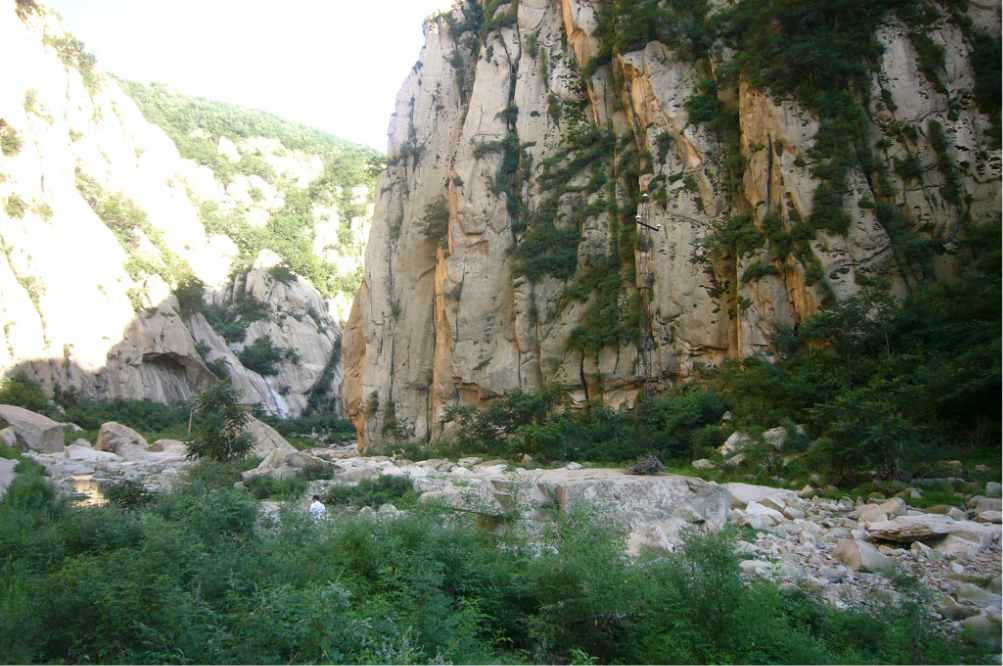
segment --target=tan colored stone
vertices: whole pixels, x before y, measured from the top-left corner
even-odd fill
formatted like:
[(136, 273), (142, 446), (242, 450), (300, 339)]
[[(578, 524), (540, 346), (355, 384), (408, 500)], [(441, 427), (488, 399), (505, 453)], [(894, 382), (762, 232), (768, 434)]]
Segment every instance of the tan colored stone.
[(0, 418), (7, 422), (12, 430), (18, 443), (31, 450), (46, 453), (58, 453), (64, 449), (65, 432), (61, 424), (49, 418), (23, 408), (9, 405), (0, 405)]
[(840, 539), (832, 556), (842, 561), (849, 567), (855, 571), (860, 571), (872, 573), (890, 573), (894, 567), (894, 562), (866, 542), (858, 539)]

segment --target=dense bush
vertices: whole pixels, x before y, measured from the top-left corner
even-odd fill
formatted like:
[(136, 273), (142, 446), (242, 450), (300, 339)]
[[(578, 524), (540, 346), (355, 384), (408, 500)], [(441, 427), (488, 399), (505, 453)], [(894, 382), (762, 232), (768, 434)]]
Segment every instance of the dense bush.
[(149, 506), (128, 512), (114, 507), (69, 507), (45, 497), (29, 502), (8, 498), (0, 502), (0, 613), (0, 661), (7, 663), (329, 663), (981, 663), (990, 658), (992, 647), (946, 638), (936, 631), (921, 590), (900, 584), (901, 602), (871, 602), (839, 611), (810, 589), (782, 589), (766, 581), (743, 582), (730, 535), (690, 535), (682, 551), (671, 556), (624, 558), (624, 540), (603, 515), (573, 507), (541, 532), (514, 524), (502, 532), (480, 529), (474, 516), (444, 512), (422, 504), (403, 517), (379, 521), (345, 513), (316, 526), (303, 512), (284, 511), (277, 522), (263, 519), (245, 492), (191, 486), (162, 497)]
[(411, 478), (404, 476), (380, 475), (376, 480), (363, 479), (356, 485), (339, 484), (331, 486), (323, 497), (323, 501), (328, 504), (344, 505), (360, 508), (365, 506), (377, 509), (384, 504), (393, 504), (399, 509), (409, 509), (416, 503), (418, 495), (413, 489)]
[(187, 457), (224, 462), (244, 457), (250, 450), (254, 443), (251, 436), (244, 430), (252, 418), (245, 407), (239, 404), (239, 389), (235, 388), (228, 380), (223, 380), (204, 389), (193, 401), (193, 408), (200, 416), (200, 420), (194, 432), (185, 439), (189, 452)]

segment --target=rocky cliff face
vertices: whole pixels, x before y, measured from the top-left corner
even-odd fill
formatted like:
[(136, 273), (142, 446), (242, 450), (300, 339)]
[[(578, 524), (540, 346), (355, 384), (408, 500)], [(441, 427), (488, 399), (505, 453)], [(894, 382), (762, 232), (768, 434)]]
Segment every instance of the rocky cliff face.
[[(267, 138), (251, 137), (237, 144), (224, 137), (204, 137), (226, 162), (236, 164), (248, 153), (272, 179), (232, 172), (225, 178), (181, 155), (163, 130), (148, 122), (116, 81), (103, 74), (54, 14), (40, 5), (10, 1), (0, 4), (0, 63), (0, 136), (4, 140), (0, 167), (0, 234), (4, 252), (0, 259), (0, 309), (3, 321), (0, 376), (24, 371), (51, 392), (74, 390), (87, 397), (169, 400), (184, 399), (217, 376), (230, 376), (244, 391), (244, 399), (282, 416), (301, 414), (311, 400), (314, 407), (334, 401), (340, 411), (340, 330), (338, 310), (349, 305), (343, 294), (324, 299), (310, 282), (290, 271), (276, 254), (266, 251), (239, 262), (241, 252), (226, 224), (261, 229), (284, 204), (291, 187), (306, 188), (324, 172), (319, 156), (285, 149)], [(352, 252), (337, 252), (338, 219), (332, 203), (314, 201), (315, 235), (310, 241), (319, 261), (342, 262), (347, 273), (354, 272)], [(183, 284), (196, 285), (185, 303), (179, 303), (172, 290)]]
[[(975, 43), (999, 43), (1000, 3), (924, 4), (924, 17), (892, 13), (871, 19), (878, 53), (856, 79), (851, 108), (831, 108), (842, 87), (814, 105), (794, 73), (784, 96), (775, 70), (759, 77), (742, 46), (760, 34), (796, 32), (778, 15), (772, 23), (702, 45), (694, 29), (706, 18), (677, 16), (655, 3), (611, 3), (582, 0), (520, 0), (512, 3), (468, 4), (426, 23), (426, 46), (399, 94), (390, 129), (388, 169), (381, 175), (363, 282), (345, 331), (345, 406), (364, 446), (404, 436), (440, 437), (446, 406), (476, 403), (516, 389), (533, 392), (558, 381), (573, 386), (577, 400), (600, 398), (615, 405), (630, 404), (645, 380), (662, 388), (691, 376), (695, 367), (762, 351), (774, 321), (792, 325), (880, 280), (897, 293), (953, 271), (949, 250), (962, 224), (1000, 216), (999, 125), (976, 102)], [(635, 22), (643, 37), (629, 42), (630, 13), (651, 10)], [(644, 36), (644, 25), (662, 25), (665, 41)], [(731, 10), (722, 3), (706, 3), (707, 16)]]

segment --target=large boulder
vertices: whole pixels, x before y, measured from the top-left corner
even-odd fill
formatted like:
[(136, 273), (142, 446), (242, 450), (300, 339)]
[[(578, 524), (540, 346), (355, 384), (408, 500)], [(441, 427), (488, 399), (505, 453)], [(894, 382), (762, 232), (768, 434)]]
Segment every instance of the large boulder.
[(100, 427), (94, 450), (99, 451), (109, 451), (123, 456), (126, 449), (134, 454), (137, 450), (148, 451), (149, 447), (148, 442), (136, 431), (126, 426), (116, 422), (106, 422)]
[(870, 573), (891, 573), (894, 568), (894, 562), (888, 557), (881, 553), (871, 545), (864, 541), (853, 539), (840, 539), (832, 556), (842, 561), (853, 570)]
[(18, 443), (32, 450), (44, 453), (56, 453), (64, 451), (65, 431), (61, 424), (49, 418), (23, 408), (9, 405), (0, 405), (0, 417), (8, 423), (13, 430)]
[(253, 439), (251, 455), (264, 458), (275, 449), (288, 455), (298, 451), (290, 444), (276, 431), (266, 424), (252, 417), (245, 430)]
[(901, 516), (892, 520), (872, 523), (868, 523), (868, 531), (872, 538), (909, 543), (921, 541), (945, 554), (975, 553), (1000, 539), (1001, 529), (999, 525), (977, 523), (973, 521), (957, 521), (947, 516), (931, 514), (912, 516)]

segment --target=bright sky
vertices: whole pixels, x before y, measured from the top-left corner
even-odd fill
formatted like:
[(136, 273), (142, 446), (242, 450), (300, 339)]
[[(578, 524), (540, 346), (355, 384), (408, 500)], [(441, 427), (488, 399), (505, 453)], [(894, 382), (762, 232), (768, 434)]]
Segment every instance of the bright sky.
[(43, 0), (51, 8), (58, 12), (75, 36), (97, 57), (99, 68), (142, 83), (158, 82), (170, 85), (183, 93), (264, 110), (385, 151), (387, 144), (387, 129), (398, 89), (417, 60), (423, 43), (422, 19), (453, 3), (449, 0)]

